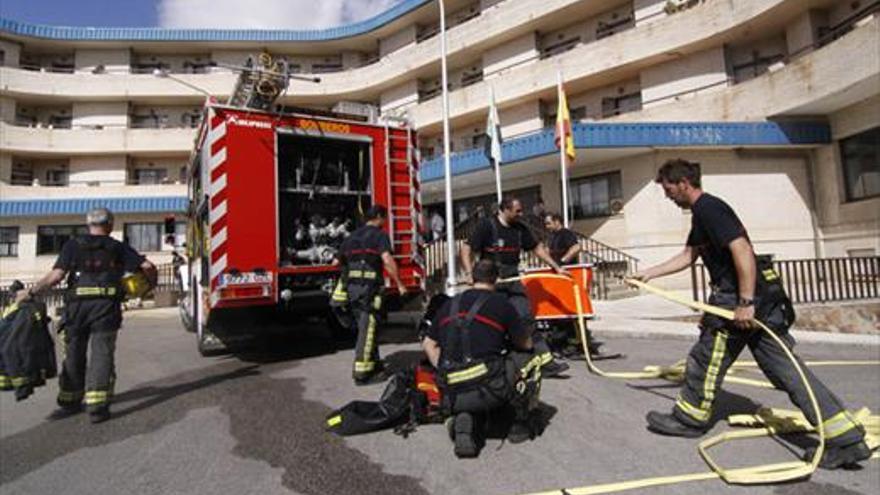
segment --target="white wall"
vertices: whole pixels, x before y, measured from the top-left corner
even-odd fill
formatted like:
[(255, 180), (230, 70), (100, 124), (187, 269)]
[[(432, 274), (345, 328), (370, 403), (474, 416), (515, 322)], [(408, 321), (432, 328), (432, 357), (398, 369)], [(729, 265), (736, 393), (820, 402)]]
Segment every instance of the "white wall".
[(18, 67), (20, 58), (21, 45), (17, 43), (5, 40), (0, 40), (0, 48), (4, 53), (4, 60), (2, 65), (9, 67)]
[(107, 49), (103, 50), (89, 49), (78, 49), (75, 53), (75, 68), (76, 72), (83, 72), (90, 73), (95, 72), (99, 66), (103, 66), (103, 72), (110, 73), (126, 73), (130, 71), (131, 57), (131, 51), (128, 49)]
[(525, 35), (489, 49), (482, 55), (482, 61), (485, 79), (489, 79), (496, 76), (505, 69), (536, 59), (538, 55), (537, 40), (536, 33), (532, 32)]
[(407, 45), (415, 43), (416, 41), (417, 25), (412, 25), (379, 40), (379, 54), (381, 58)]
[(813, 9), (802, 13), (786, 28), (786, 38), (788, 53), (790, 54), (807, 52), (812, 50), (814, 44), (817, 40), (819, 27), (823, 26), (827, 26), (827, 20), (828, 16), (826, 11)]
[(128, 102), (75, 102), (73, 105), (73, 127), (93, 127), (97, 126), (110, 127), (128, 127)]
[(418, 103), (418, 80), (413, 80), (381, 93), (380, 98), (380, 111), (383, 113), (408, 107)]
[(69, 159), (69, 179), (71, 186), (77, 186), (94, 187), (104, 185), (124, 185), (126, 180), (126, 157), (122, 155), (112, 155), (108, 156), (74, 156)]
[(679, 99), (683, 97), (692, 96), (706, 92), (719, 91), (727, 87), (728, 77), (726, 71), (724, 48), (718, 47), (687, 55), (679, 59), (662, 64), (652, 66), (641, 72), (641, 83), (643, 106), (646, 108), (667, 102), (672, 98)]
[(641, 26), (661, 19), (667, 16), (664, 10), (666, 4), (666, 0), (633, 0), (633, 8), (636, 25)]
[(543, 120), (540, 113), (540, 101), (536, 100), (499, 110), (499, 118), (501, 122), (502, 135), (506, 137), (533, 131), (543, 127)]

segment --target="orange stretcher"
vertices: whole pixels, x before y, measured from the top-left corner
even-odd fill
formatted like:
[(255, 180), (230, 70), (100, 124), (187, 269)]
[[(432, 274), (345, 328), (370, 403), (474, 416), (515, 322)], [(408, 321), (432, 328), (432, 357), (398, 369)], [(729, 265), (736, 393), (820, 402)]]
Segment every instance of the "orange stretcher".
[[(529, 277), (528, 275), (537, 274), (552, 274), (556, 272), (549, 268), (539, 268), (524, 271), (522, 281), (531, 304), (533, 314), (537, 320), (547, 320), (576, 319), (578, 314), (577, 303), (571, 282), (560, 278)], [(574, 279), (582, 301), (585, 318), (594, 318), (594, 313), (589, 296), (593, 273), (593, 264), (588, 263), (584, 264), (562, 266)]]

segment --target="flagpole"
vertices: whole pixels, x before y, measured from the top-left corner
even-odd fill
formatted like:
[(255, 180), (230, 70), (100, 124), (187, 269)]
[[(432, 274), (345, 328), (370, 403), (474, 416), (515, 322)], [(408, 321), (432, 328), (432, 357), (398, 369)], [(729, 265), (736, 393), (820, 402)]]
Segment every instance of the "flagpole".
[[(569, 215), (568, 192), (568, 178), (566, 162), (566, 140), (565, 129), (560, 127), (564, 126), (564, 122), (560, 120), (561, 116), (557, 115), (557, 132), (560, 137), (559, 141), (561, 176), (562, 198), (563, 222), (565, 228), (569, 228), (570, 224)], [(562, 77), (561, 69), (557, 69), (558, 83), (558, 112), (560, 108), (563, 96)]]
[(445, 192), (445, 200), (447, 255), (447, 295), (454, 295), (457, 274), (455, 257), (456, 253), (454, 232), (452, 186), (450, 132), (447, 63), (447, 44), (444, 0), (438, 0), (440, 20), (441, 73), (442, 109), (443, 133)]
[[(497, 199), (499, 204), (501, 203), (502, 199), (501, 173), (500, 166), (501, 166), (500, 159), (497, 158), (493, 160), (494, 163), (496, 182)], [(497, 113), (497, 109), (495, 105), (495, 100), (494, 87), (490, 85), (491, 99), (491, 105), (490, 110), (493, 116)], [(500, 126), (500, 122), (492, 122), (493, 126), (498, 127)], [(494, 146), (494, 142), (489, 144), (491, 150)], [(496, 135), (496, 139), (501, 137)]]

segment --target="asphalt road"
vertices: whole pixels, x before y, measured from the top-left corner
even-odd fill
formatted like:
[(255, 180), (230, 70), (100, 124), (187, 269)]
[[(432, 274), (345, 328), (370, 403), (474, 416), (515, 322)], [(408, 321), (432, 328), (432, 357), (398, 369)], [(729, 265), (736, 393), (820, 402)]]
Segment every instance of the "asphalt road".
[[(194, 337), (181, 330), (173, 310), (152, 310), (128, 314), (117, 348), (118, 382), (112, 421), (91, 426), (84, 414), (51, 423), (44, 418), (54, 408), (55, 380), (20, 404), (9, 394), (0, 395), (0, 493), (7, 494), (338, 494), (516, 494), (708, 470), (696, 451), (696, 441), (655, 436), (643, 428), (647, 410), (671, 408), (677, 387), (661, 381), (625, 382), (590, 376), (579, 363), (566, 379), (545, 382), (542, 397), (548, 424), (540, 438), (517, 446), (491, 438), (477, 460), (457, 460), (442, 425), (424, 425), (406, 440), (387, 431), (345, 439), (323, 432), (323, 420), (331, 410), (355, 399), (377, 400), (383, 386), (355, 387), (350, 381), (351, 349), (336, 349), (318, 322), (289, 330), (288, 335), (268, 338), (260, 348), (226, 357), (202, 358), (196, 354)], [(637, 492), (655, 494), (880, 494), (880, 461), (874, 460), (855, 471), (819, 472), (810, 481), (750, 488), (727, 486), (716, 480), (663, 487)], [(880, 412), (880, 367), (822, 367), (814, 370), (852, 408), (864, 406)], [(640, 369), (647, 364), (669, 364), (684, 356), (690, 345), (684, 340), (608, 339), (609, 347), (627, 352), (628, 359), (602, 363), (607, 369)], [(716, 457), (729, 467), (791, 460), (810, 439), (796, 437), (781, 441), (760, 438), (720, 447)], [(784, 393), (730, 384), (720, 396), (721, 414), (753, 410), (758, 404), (789, 407)], [(797, 348), (805, 359), (879, 359), (880, 348), (831, 345), (804, 345)], [(419, 356), (408, 326), (401, 326), (384, 335), (383, 354), (394, 363), (405, 363)], [(721, 422), (712, 433), (729, 428)]]

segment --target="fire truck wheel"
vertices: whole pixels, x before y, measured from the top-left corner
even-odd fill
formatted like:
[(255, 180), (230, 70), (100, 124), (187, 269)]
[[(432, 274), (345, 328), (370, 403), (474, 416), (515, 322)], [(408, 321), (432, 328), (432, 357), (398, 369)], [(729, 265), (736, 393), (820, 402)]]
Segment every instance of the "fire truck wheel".
[(199, 354), (204, 357), (217, 356), (228, 352), (226, 345), (218, 338), (213, 334), (204, 330), (197, 336), (197, 345)]
[(182, 324), (186, 332), (195, 333), (196, 330), (192, 315), (191, 315), (186, 306), (185, 298), (181, 298), (179, 305), (179, 312)]

